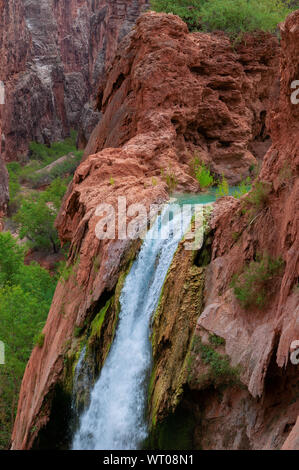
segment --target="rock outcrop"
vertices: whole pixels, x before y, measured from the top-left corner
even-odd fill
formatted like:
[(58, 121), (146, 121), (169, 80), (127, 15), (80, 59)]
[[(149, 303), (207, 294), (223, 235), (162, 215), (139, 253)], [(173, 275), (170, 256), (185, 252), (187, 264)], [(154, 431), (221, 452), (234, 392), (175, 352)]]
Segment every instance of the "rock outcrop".
[(276, 91), (279, 50), (277, 40), (269, 34), (261, 34), (255, 37), (249, 36), (234, 49), (225, 34), (212, 35), (188, 32), (186, 24), (177, 17), (170, 15), (159, 16), (152, 13), (143, 17), (134, 31), (123, 42), (112, 65), (108, 80), (98, 91), (98, 110), (103, 113), (103, 117), (94, 131), (86, 149), (86, 156), (107, 147), (119, 147), (125, 144), (128, 149), (138, 149), (140, 155), (145, 161), (149, 158), (159, 159), (160, 168), (180, 160), (188, 164), (196, 157), (209, 165), (214, 173), (220, 175), (224, 174), (231, 183), (235, 183), (246, 177), (264, 154), (271, 143), (265, 123), (265, 117)]
[[(28, 143), (32, 140), (45, 143), (61, 139), (68, 134), (70, 128), (78, 129), (83, 106), (91, 99), (99, 81), (104, 78), (106, 66), (111, 62), (118, 43), (131, 29), (142, 9), (147, 4), (147, 0), (108, 0), (85, 1), (79, 0), (0, 0), (0, 47), (1, 53), (0, 78), (4, 83), (6, 91), (6, 107), (1, 119), (2, 139), (2, 149), (6, 160), (11, 160), (26, 155), (28, 148)], [(81, 136), (81, 144), (86, 139), (100, 115), (89, 110), (89, 125), (85, 124)]]
[[(270, 91), (277, 73), (278, 44), (270, 34), (246, 39), (247, 45), (241, 44), (233, 51), (228, 39), (222, 34), (189, 33), (186, 26), (179, 18), (172, 15), (147, 13), (138, 20), (136, 27), (122, 42), (105, 82), (101, 84), (98, 94), (98, 111), (103, 114), (101, 121), (93, 132), (86, 149), (85, 158), (77, 170), (65, 198), (57, 223), (61, 240), (71, 244), (67, 271), (57, 288), (44, 332), (45, 338), (43, 347), (34, 349), (24, 375), (12, 440), (12, 449), (41, 448), (45, 445), (62, 448), (67, 445), (68, 414), (74, 365), (80, 351), (82, 335), (91, 335), (91, 324), (102, 311), (105, 317), (103, 325), (97, 336), (98, 347), (107, 350), (107, 337), (113, 338), (120, 282), (138, 249), (137, 240), (99, 240), (95, 233), (100, 218), (96, 208), (102, 203), (112, 204), (118, 216), (118, 197), (127, 196), (127, 205), (142, 202), (147, 206), (167, 200), (169, 192), (174, 190), (195, 192), (200, 188), (190, 169), (194, 154), (211, 165), (214, 172), (226, 175), (231, 182), (239, 181), (249, 174), (256, 161), (253, 151), (255, 141), (267, 139), (265, 116), (270, 104)], [(206, 296), (211, 296), (227, 268), (219, 269), (217, 279), (213, 278), (218, 258), (226, 253), (229, 258), (232, 241), (225, 234), (229, 228), (219, 216), (219, 229), (215, 227), (212, 262), (208, 268), (212, 289)], [(203, 277), (201, 266), (193, 270), (189, 259), (184, 263), (192, 281), (192, 272)], [(231, 206), (222, 216), (232, 217)], [(107, 316), (107, 308), (111, 308), (112, 324)], [(195, 326), (195, 314), (192, 309), (190, 318)], [(164, 417), (162, 408), (157, 415), (158, 420)], [(228, 204), (236, 209), (239, 203), (234, 201)], [(245, 254), (239, 250), (240, 261)], [(253, 375), (249, 367), (248, 380)], [(240, 318), (244, 318), (241, 311), (237, 309)], [(216, 448), (221, 446), (215, 437)], [(196, 389), (191, 393), (192, 397), (198, 393)], [(184, 362), (184, 354), (178, 358)]]
[[(299, 105), (293, 104), (291, 98), (291, 83), (299, 78), (299, 11), (295, 11), (281, 26), (282, 44), (280, 98), (276, 106), (267, 117), (273, 142), (264, 159), (260, 175), (251, 192), (239, 200), (225, 197), (216, 203), (205, 248), (210, 251), (211, 262), (205, 267), (205, 286), (201, 301), (204, 306), (199, 315), (195, 332), (185, 347), (185, 358), (179, 358), (169, 384), (168, 370), (174, 363), (170, 360), (161, 367), (152, 379), (151, 399), (152, 439), (161, 439), (171, 429), (174, 420), (168, 421), (174, 412), (174, 418), (182, 406), (184, 416), (193, 417), (186, 432), (190, 434), (195, 448), (210, 449), (298, 449), (298, 421), (299, 409), (298, 364), (291, 360), (292, 343), (299, 339), (299, 292), (298, 288), (299, 270), (299, 152), (298, 148), (299, 128)], [(279, 272), (271, 274), (264, 293), (266, 300), (262, 308), (257, 307), (259, 291), (255, 291), (252, 304), (244, 308), (236, 298), (231, 283), (234, 273), (241, 280), (245, 265), (264, 256), (268, 256), (284, 265)], [(177, 354), (176, 345), (182, 332), (178, 332), (164, 318), (168, 341), (164, 342), (165, 336), (158, 339), (159, 325), (154, 328), (154, 350), (161, 352), (154, 362), (157, 369), (163, 357), (171, 357)], [(242, 294), (250, 296), (250, 283)], [(186, 283), (189, 278), (189, 271), (185, 271)], [(182, 384), (183, 371), (187, 377)], [(258, 280), (263, 287), (264, 277)]]

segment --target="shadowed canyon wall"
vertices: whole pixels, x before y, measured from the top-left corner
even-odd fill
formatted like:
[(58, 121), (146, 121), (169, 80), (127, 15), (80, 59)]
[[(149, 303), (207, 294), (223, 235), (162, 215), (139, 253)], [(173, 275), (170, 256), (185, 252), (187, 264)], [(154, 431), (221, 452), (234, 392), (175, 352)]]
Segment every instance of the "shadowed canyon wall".
[[(260, 179), (271, 187), (266, 204), (253, 223), (249, 223), (240, 209), (241, 202), (228, 197), (217, 203), (211, 219), (211, 228), (202, 250), (193, 256), (179, 249), (166, 282), (153, 331), (154, 366), (150, 389), (151, 439), (158, 448), (163, 448), (165, 431), (185, 429), (186, 445), (197, 448), (280, 448), (294, 424), (298, 413), (296, 369), (288, 363), (289, 345), (295, 331), (296, 281), (298, 276), (298, 151), (295, 146), (299, 111), (290, 105), (289, 81), (299, 72), (289, 56), (298, 57), (298, 12), (291, 16), (282, 28), (281, 92), (279, 104), (275, 80), (278, 73), (278, 43), (271, 35), (249, 36), (234, 51), (224, 34), (188, 33), (186, 25), (174, 15), (147, 13), (138, 20), (136, 27), (122, 42), (105, 80), (98, 89), (97, 106), (103, 117), (93, 132), (86, 149), (85, 158), (77, 170), (64, 201), (57, 223), (61, 242), (70, 242), (69, 275), (58, 284), (44, 332), (44, 347), (34, 349), (24, 375), (12, 440), (12, 449), (42, 448), (46, 446), (62, 448), (69, 444), (68, 426), (74, 368), (85, 338), (88, 347), (92, 381), (97, 375), (113, 339), (119, 306), (119, 293), (126, 273), (139, 248), (134, 240), (98, 240), (94, 232), (99, 219), (95, 208), (103, 202), (117, 206), (117, 196), (126, 196), (128, 204), (142, 202), (146, 204), (165, 202), (174, 185), (180, 191), (197, 191), (200, 187), (189, 169), (194, 153), (210, 164), (217, 174), (224, 173), (232, 183), (249, 175), (251, 166), (257, 163), (257, 141), (266, 147), (270, 144), (267, 129), (271, 129), (273, 143), (265, 158)], [(257, 252), (267, 250), (274, 256), (281, 255), (286, 263), (283, 277), (277, 279), (271, 304), (262, 312), (244, 312), (233, 297), (229, 284), (231, 275)], [(238, 370), (237, 384), (213, 382), (202, 364), (199, 349), (212, 334), (223, 339), (216, 341), (216, 354), (225, 356), (225, 367)], [(105, 315), (100, 329), (95, 336), (90, 325), (104, 309)], [(285, 181), (280, 172), (286, 161), (291, 170)], [(240, 233), (238, 240), (231, 236), (234, 231)], [(179, 281), (173, 290), (174, 279)]]
[(27, 153), (29, 142), (33, 140), (46, 144), (64, 138), (71, 128), (79, 129), (81, 116), (84, 115), (81, 137), (81, 145), (85, 144), (89, 134), (100, 117), (87, 102), (92, 99), (96, 84), (104, 77), (106, 67), (113, 57), (118, 43), (131, 29), (147, 0), (8, 0), (0, 0), (0, 48), (1, 52), (0, 71), (0, 79), (5, 83), (6, 103), (1, 118), (0, 124), (2, 143), (2, 153), (5, 160), (13, 160)]

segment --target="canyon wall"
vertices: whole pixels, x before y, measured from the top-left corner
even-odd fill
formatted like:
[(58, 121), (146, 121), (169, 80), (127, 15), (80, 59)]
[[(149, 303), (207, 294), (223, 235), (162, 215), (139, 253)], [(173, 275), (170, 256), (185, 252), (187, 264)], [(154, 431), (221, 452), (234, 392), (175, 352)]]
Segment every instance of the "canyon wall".
[[(153, 335), (154, 367), (150, 391), (151, 443), (165, 445), (176, 432), (175, 422), (189, 445), (203, 449), (298, 449), (298, 424), (299, 406), (298, 365), (289, 358), (294, 348), (292, 342), (298, 340), (299, 294), (298, 288), (299, 270), (299, 152), (298, 148), (299, 126), (299, 106), (291, 103), (292, 83), (299, 78), (299, 11), (295, 11), (281, 26), (282, 43), (280, 98), (267, 118), (273, 143), (265, 157), (259, 177), (251, 192), (239, 200), (230, 197), (221, 199), (215, 205), (203, 247), (194, 259), (190, 268), (189, 252), (177, 253), (170, 273), (165, 283), (163, 297), (155, 319)], [(256, 290), (250, 305), (244, 305), (237, 299), (231, 282), (235, 273), (239, 281), (244, 275), (244, 267), (251, 262), (260, 267), (259, 259), (268, 256), (282, 264), (281, 269), (271, 275), (266, 283), (265, 277), (259, 279), (260, 288), (265, 288), (262, 309), (257, 304), (261, 291)], [(190, 274), (200, 268), (204, 270), (204, 283), (191, 304), (197, 311), (196, 328), (193, 328), (195, 314), (180, 300), (188, 284), (190, 290), (196, 285)], [(178, 329), (178, 323), (185, 314), (193, 317), (188, 328)], [(181, 290), (177, 290), (176, 280), (182, 278), (181, 266), (188, 262), (185, 276), (180, 282)], [(253, 276), (241, 294), (249, 296)], [(178, 306), (172, 310), (174, 281)], [(184, 344), (185, 354), (178, 354), (178, 344)], [(174, 320), (169, 313), (177, 311)]]
[[(138, 250), (137, 240), (99, 240), (95, 233), (100, 217), (96, 209), (100, 203), (112, 203), (118, 215), (118, 196), (127, 196), (127, 204), (142, 202), (146, 205), (165, 202), (173, 190), (195, 192), (201, 189), (192, 172), (192, 162), (195, 155), (210, 164), (216, 173), (225, 175), (231, 182), (239, 181), (251, 173), (251, 169), (270, 144), (265, 117), (274, 101), (278, 68), (278, 43), (271, 35), (263, 34), (248, 38), (234, 49), (224, 34), (189, 33), (186, 26), (177, 16), (149, 12), (137, 21), (136, 27), (122, 42), (105, 80), (98, 89), (97, 106), (103, 117), (93, 132), (86, 149), (85, 158), (77, 170), (64, 201), (57, 223), (61, 241), (70, 244), (70, 252), (66, 274), (58, 285), (44, 330), (45, 338), (43, 347), (34, 349), (24, 375), (12, 440), (12, 449), (47, 448), (66, 448), (69, 444), (69, 428), (74, 368), (84, 343), (88, 351), (88, 365), (92, 382), (99, 371), (95, 364), (102, 364), (112, 341), (117, 320), (119, 292), (125, 275)], [(228, 282), (228, 265), (232, 271), (253, 253), (241, 239), (234, 253), (229, 221), (237, 210), (238, 201), (229, 199), (216, 206), (208, 247), (193, 257), (179, 250), (173, 268), (183, 266), (176, 292), (179, 300), (186, 297), (178, 290), (190, 285), (191, 291), (185, 295), (191, 305), (189, 309), (170, 298), (174, 317), (165, 334), (155, 335), (157, 345), (153, 339), (155, 367), (151, 383), (150, 407), (153, 420), (151, 439), (156, 443), (159, 423), (165, 428), (165, 421), (176, 413), (192, 422), (192, 446), (222, 448), (222, 440), (209, 427), (210, 445), (199, 437), (203, 431), (201, 413), (207, 413), (204, 423), (207, 427), (221, 411), (235, 410), (232, 434), (240, 415), (246, 410), (248, 400), (255, 402), (262, 393), (264, 370), (270, 359), (273, 343), (272, 324), (269, 320), (270, 311), (258, 317), (254, 314), (247, 316), (234, 304), (233, 316), (237, 324), (236, 332), (229, 324), (216, 334), (226, 339), (227, 343), (218, 347), (233, 359), (238, 357), (237, 337), (241, 334), (240, 347), (248, 351), (240, 398), (246, 409), (236, 406), (228, 387), (225, 392), (226, 408), (217, 409), (212, 392), (201, 396), (201, 390), (188, 384), (184, 370), (195, 327), (213, 331), (213, 327), (203, 326), (200, 322), (209, 316), (204, 309), (217, 303), (213, 296), (221, 292), (225, 293)], [(166, 280), (165, 301), (160, 304), (162, 325), (168, 322), (168, 296), (175, 290), (167, 287)], [(181, 328), (176, 326), (176, 312), (181, 312), (179, 325), (185, 330), (181, 351), (178, 347)], [(258, 440), (243, 437), (243, 427), (240, 438), (244, 447), (253, 447)], [(293, 219), (288, 227), (287, 243), (293, 244)], [(263, 218), (261, 237), (265, 238), (269, 220)], [(238, 446), (232, 438), (226, 439), (227, 448)], [(291, 427), (294, 414), (292, 410), (286, 428)], [(259, 341), (261, 337), (268, 339), (262, 350)], [(249, 412), (248, 417), (254, 422), (258, 417)], [(280, 434), (278, 441), (268, 447), (280, 445), (282, 441)], [(257, 345), (256, 355), (251, 352), (255, 341)], [(175, 355), (172, 357), (172, 339), (175, 343)], [(200, 409), (205, 397), (206, 409)], [(166, 345), (169, 354), (162, 354)], [(254, 324), (247, 328), (246, 320)], [(279, 239), (273, 246), (278, 250)], [(210, 411), (209, 402), (216, 406)], [(171, 385), (160, 388), (161, 383)], [(189, 320), (184, 322), (186, 311)], [(284, 194), (291, 196), (286, 188)], [(273, 126), (274, 116), (269, 121)], [(291, 139), (286, 144), (292, 147)], [(184, 272), (188, 282), (184, 283)], [(246, 230), (242, 237), (248, 237)]]
[(0, 48), (1, 52), (0, 79), (4, 82), (6, 93), (6, 102), (0, 121), (3, 157), (8, 161), (26, 155), (29, 141), (35, 140), (45, 144), (68, 136), (70, 128), (80, 129), (81, 116), (84, 116), (80, 141), (81, 146), (85, 145), (89, 134), (100, 117), (100, 113), (93, 111), (93, 96), (98, 82), (104, 78), (106, 67), (113, 57), (118, 43), (132, 28), (143, 7), (147, 5), (147, 0), (49, 0), (0, 0)]

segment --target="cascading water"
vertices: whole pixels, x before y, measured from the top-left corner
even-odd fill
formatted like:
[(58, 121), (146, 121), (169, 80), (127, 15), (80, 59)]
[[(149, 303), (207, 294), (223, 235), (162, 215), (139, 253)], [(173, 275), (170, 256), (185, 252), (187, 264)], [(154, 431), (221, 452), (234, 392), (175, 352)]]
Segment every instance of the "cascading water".
[[(154, 225), (147, 234), (140, 252), (127, 277), (120, 298), (121, 308), (118, 327), (114, 341), (107, 359), (91, 394), (90, 406), (82, 416), (79, 428), (75, 435), (73, 443), (73, 449), (84, 450), (134, 450), (140, 448), (147, 435), (147, 427), (145, 413), (146, 407), (147, 383), (151, 366), (150, 319), (157, 306), (165, 277), (178, 245), (190, 222), (191, 215), (181, 219), (181, 215), (174, 213), (173, 220), (169, 220), (169, 205), (156, 220)], [(161, 229), (170, 232), (166, 240), (160, 237), (154, 238), (157, 233), (161, 233)]]

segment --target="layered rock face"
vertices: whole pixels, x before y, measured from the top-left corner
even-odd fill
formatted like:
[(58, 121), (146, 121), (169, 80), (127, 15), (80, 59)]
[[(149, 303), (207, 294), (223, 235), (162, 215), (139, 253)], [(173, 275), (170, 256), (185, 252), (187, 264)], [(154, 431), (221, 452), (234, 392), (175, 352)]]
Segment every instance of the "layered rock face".
[[(12, 440), (13, 449), (26, 449), (45, 446), (60, 447), (67, 445), (68, 415), (74, 358), (78, 352), (81, 334), (89, 334), (91, 323), (108, 303), (112, 306), (113, 322), (105, 324), (98, 340), (98, 349), (107, 351), (107, 341), (111, 341), (115, 327), (120, 280), (139, 249), (135, 239), (99, 240), (95, 233), (100, 216), (96, 209), (102, 203), (110, 203), (119, 214), (118, 197), (126, 196), (128, 204), (142, 202), (147, 206), (167, 200), (168, 193), (176, 189), (182, 191), (196, 191), (200, 189), (189, 168), (195, 154), (210, 165), (217, 174), (224, 173), (231, 182), (238, 181), (249, 174), (251, 165), (257, 162), (250, 148), (255, 139), (263, 141), (266, 137), (264, 117), (269, 104), (271, 84), (275, 81), (278, 49), (276, 40), (267, 35), (247, 39), (247, 47), (240, 44), (235, 52), (225, 36), (188, 32), (185, 24), (173, 15), (147, 13), (138, 20), (136, 27), (122, 42), (105, 82), (100, 84), (98, 95), (98, 110), (104, 115), (88, 142), (84, 160), (77, 170), (64, 201), (57, 223), (61, 240), (71, 244), (67, 276), (58, 285), (45, 329), (45, 339), (43, 348), (35, 348), (25, 371)], [(203, 271), (199, 267), (193, 271), (199, 278), (197, 285), (202, 282)], [(192, 310), (190, 322), (194, 328), (197, 313)], [(188, 260), (184, 264), (188, 270), (192, 259)], [(184, 340), (187, 345), (193, 330)], [(163, 409), (156, 415), (163, 418)], [(184, 350), (179, 357), (184, 361)], [(215, 248), (219, 238), (216, 233)], [(196, 297), (190, 294), (190, 302)]]
[[(4, 81), (6, 92), (6, 106), (1, 118), (2, 142), (2, 150), (6, 160), (14, 159), (27, 153), (29, 141), (34, 140), (44, 143), (61, 139), (66, 136), (71, 128), (78, 129), (83, 107), (92, 97), (99, 79), (104, 77), (105, 69), (113, 57), (119, 40), (130, 30), (143, 7), (147, 5), (147, 0), (98, 0), (94, 1), (72, 0), (9, 0), (0, 0), (0, 27), (1, 49), (0, 80)], [(84, 124), (80, 143), (84, 143), (100, 115), (93, 112), (92, 107), (86, 106), (85, 113), (88, 117), (88, 122)]]
[[(176, 416), (182, 406), (184, 416), (191, 416), (188, 432), (195, 448), (210, 449), (298, 449), (298, 422), (299, 408), (298, 365), (289, 355), (295, 348), (292, 341), (298, 341), (299, 296), (298, 289), (299, 265), (299, 151), (298, 147), (299, 129), (299, 105), (293, 104), (291, 98), (293, 91), (291, 85), (299, 76), (299, 11), (295, 11), (281, 27), (282, 43), (280, 99), (268, 118), (273, 143), (265, 157), (259, 179), (249, 197), (255, 204), (255, 211), (247, 205), (248, 195), (241, 199), (225, 198), (217, 202), (211, 220), (211, 230), (202, 251), (195, 258), (193, 270), (202, 265), (205, 249), (212, 259), (205, 267), (205, 285), (203, 294), (192, 305), (199, 305), (197, 325), (192, 339), (192, 327), (189, 328), (189, 340), (185, 346), (185, 356), (177, 356), (177, 346), (183, 331), (177, 332), (176, 322), (167, 318), (172, 280), (170, 276), (166, 282), (160, 315), (154, 330), (155, 373), (151, 393), (152, 438), (155, 442), (162, 432), (157, 423), (167, 423), (170, 415)], [(253, 305), (244, 309), (235, 297), (231, 282), (233, 275), (242, 276), (244, 265), (264, 255), (283, 260), (284, 266), (280, 273), (272, 275), (267, 285), (267, 301), (261, 310)], [(167, 372), (173, 365), (173, 355), (178, 360), (170, 378)], [(178, 321), (184, 312), (182, 303), (177, 309)], [(259, 191), (265, 195), (262, 199), (252, 199)], [(190, 283), (190, 268), (185, 273), (185, 281)], [(182, 276), (179, 269), (172, 277)], [(170, 433), (173, 420), (167, 429)]]

